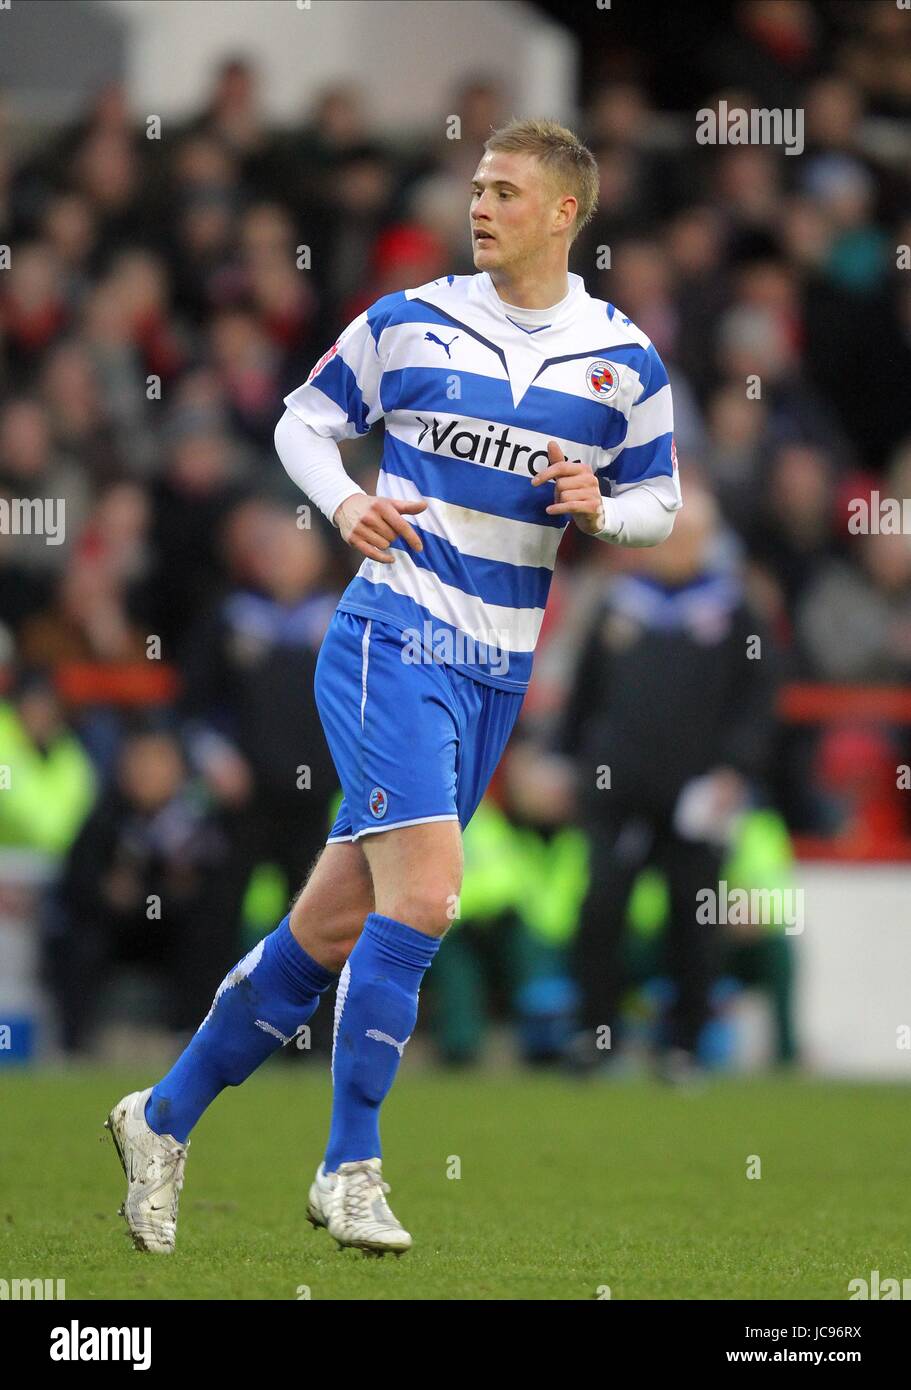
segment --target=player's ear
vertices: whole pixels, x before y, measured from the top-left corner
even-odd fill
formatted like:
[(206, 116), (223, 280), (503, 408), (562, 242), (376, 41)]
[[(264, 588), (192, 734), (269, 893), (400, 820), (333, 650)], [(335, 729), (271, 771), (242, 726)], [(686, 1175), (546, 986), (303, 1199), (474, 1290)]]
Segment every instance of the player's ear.
[(577, 214), (578, 208), (578, 200), (572, 195), (565, 195), (561, 200), (557, 213), (557, 224), (559, 229), (563, 230), (573, 223)]

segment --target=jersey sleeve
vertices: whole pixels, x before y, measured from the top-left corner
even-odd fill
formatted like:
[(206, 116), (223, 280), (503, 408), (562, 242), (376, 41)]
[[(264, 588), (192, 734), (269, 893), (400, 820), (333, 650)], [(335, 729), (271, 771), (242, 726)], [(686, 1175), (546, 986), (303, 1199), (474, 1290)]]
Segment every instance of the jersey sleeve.
[(620, 494), (627, 489), (647, 483), (668, 509), (677, 510), (682, 504), (673, 431), (673, 411), (670, 385), (665, 367), (653, 345), (648, 343), (639, 370), (640, 385), (631, 407), (623, 443), (615, 449), (606, 470), (613, 495)]
[(380, 396), (383, 367), (379, 349), (379, 338), (385, 317), (377, 312), (382, 300), (352, 321), (317, 362), (304, 383), (284, 398), (284, 404), (292, 413), (322, 436), (340, 440), (365, 434), (383, 413)]

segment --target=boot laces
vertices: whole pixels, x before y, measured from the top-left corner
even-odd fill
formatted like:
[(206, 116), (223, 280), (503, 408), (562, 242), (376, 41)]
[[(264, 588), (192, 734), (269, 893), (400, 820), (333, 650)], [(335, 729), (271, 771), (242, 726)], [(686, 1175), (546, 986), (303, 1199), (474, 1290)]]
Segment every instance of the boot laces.
[(387, 1218), (394, 1219), (383, 1197), (392, 1189), (375, 1170), (365, 1168), (357, 1170), (349, 1176), (345, 1189), (344, 1203), (348, 1216), (359, 1221), (374, 1219), (373, 1205), (378, 1195), (382, 1198), (383, 1213)]

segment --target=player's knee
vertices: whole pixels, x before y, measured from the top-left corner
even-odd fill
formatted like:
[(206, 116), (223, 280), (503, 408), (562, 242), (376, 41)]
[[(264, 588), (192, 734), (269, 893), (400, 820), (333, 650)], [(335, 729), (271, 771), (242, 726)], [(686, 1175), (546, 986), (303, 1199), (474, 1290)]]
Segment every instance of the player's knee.
[(295, 901), (290, 914), (290, 928), (296, 940), (321, 966), (332, 972), (341, 971), (362, 930), (365, 915), (359, 907), (355, 909), (347, 905), (342, 911), (337, 907), (327, 912), (327, 904), (308, 898), (306, 891)]
[(441, 936), (458, 916), (458, 892), (454, 884), (445, 880), (413, 885), (403, 885), (390, 894), (384, 906), (376, 909), (383, 914), (429, 935)]

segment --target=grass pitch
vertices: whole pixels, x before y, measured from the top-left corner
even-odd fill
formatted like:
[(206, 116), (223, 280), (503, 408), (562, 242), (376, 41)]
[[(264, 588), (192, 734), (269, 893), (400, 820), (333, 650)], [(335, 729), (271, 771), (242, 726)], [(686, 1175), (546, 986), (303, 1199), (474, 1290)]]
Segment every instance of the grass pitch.
[[(119, 1071), (11, 1072), (0, 1077), (0, 1220), (3, 1278), (65, 1278), (67, 1299), (595, 1299), (609, 1286), (612, 1299), (847, 1299), (849, 1279), (911, 1275), (906, 1197), (911, 1165), (911, 1111), (907, 1087), (826, 1083), (796, 1078), (713, 1082), (698, 1094), (671, 1091), (648, 1082), (573, 1082), (543, 1075), (439, 1074), (405, 1070), (384, 1108), (384, 1164), (394, 1210), (415, 1238), (415, 1248), (400, 1260), (339, 1251), (325, 1231), (314, 1232), (304, 1219), (308, 1186), (322, 1153), (331, 1102), (325, 1073), (278, 1063), (220, 1097), (193, 1132), (174, 1257), (154, 1257), (134, 1252), (117, 1211), (125, 1185), (110, 1137), (100, 1126), (116, 1099), (153, 1078)], [(761, 1179), (746, 1178), (751, 1155), (761, 1160)]]

